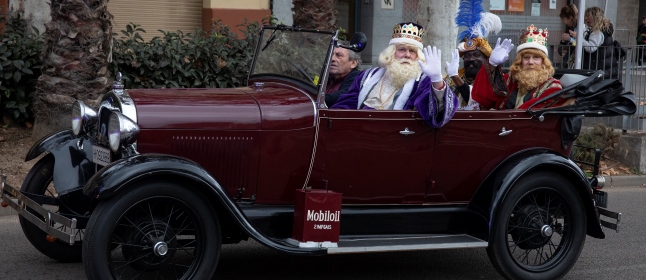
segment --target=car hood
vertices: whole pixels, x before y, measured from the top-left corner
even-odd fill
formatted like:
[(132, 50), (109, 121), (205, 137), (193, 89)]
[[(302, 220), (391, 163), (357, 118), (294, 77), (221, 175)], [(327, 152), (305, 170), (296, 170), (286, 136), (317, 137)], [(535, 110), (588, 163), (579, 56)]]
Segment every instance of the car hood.
[(261, 116), (258, 104), (247, 92), (249, 88), (241, 88), (219, 89), (210, 88), (186, 89), (128, 89), (128, 93), (136, 105), (138, 126), (142, 129), (204, 129), (227, 130), (259, 130), (261, 123)]

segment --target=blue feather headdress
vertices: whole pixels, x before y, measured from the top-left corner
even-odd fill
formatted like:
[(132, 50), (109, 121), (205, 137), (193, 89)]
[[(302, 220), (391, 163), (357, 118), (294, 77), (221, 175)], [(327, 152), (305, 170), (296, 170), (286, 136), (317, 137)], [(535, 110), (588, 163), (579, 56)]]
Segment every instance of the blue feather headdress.
[(492, 33), (497, 33), (502, 29), (502, 25), (500, 19), (497, 15), (490, 13), (484, 11), (482, 7), (482, 0), (461, 0), (459, 7), (457, 15), (456, 13), (455, 21), (458, 26), (466, 27), (467, 29), (460, 33), (457, 40), (470, 39), (481, 37), (485, 37)]
[(462, 52), (478, 48), (489, 57), (491, 51), (490, 47), (484, 38), (492, 33), (497, 34), (502, 28), (502, 24), (500, 18), (496, 15), (491, 13), (485, 12), (482, 6), (482, 0), (461, 0), (455, 19), (456, 24), (460, 27), (465, 27), (467, 28), (458, 35), (458, 40), (462, 42), (457, 48)]

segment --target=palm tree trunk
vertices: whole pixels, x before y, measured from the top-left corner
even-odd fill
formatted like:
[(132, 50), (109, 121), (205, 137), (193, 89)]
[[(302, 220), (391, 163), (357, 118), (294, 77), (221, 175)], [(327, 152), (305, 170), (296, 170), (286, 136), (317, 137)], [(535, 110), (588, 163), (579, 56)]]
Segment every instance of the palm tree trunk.
[(336, 0), (322, 0), (318, 1), (304, 0), (293, 0), (294, 8), (293, 6), (294, 16), (293, 21), (294, 26), (299, 26), (303, 28), (331, 31), (336, 30), (336, 26), (337, 20), (336, 16), (339, 12), (334, 8)]
[(454, 17), (458, 10), (460, 0), (419, 0), (418, 4), (417, 23), (423, 26), (425, 30), (425, 35), (423, 41), (424, 46), (430, 45), (438, 47), (442, 52), (442, 61), (450, 61), (451, 57), (451, 53), (457, 46), (458, 29)]
[(112, 38), (111, 14), (107, 10), (107, 0), (50, 0), (52, 20), (46, 24), (46, 30), (44, 34), (45, 45), (43, 53), (43, 63), (42, 74), (39, 78), (33, 98), (33, 105), (35, 120), (35, 124), (32, 136), (35, 140), (49, 133), (70, 127), (70, 109), (72, 104), (77, 98), (92, 106), (97, 106), (101, 96), (110, 89), (110, 74), (108, 68), (110, 57)]

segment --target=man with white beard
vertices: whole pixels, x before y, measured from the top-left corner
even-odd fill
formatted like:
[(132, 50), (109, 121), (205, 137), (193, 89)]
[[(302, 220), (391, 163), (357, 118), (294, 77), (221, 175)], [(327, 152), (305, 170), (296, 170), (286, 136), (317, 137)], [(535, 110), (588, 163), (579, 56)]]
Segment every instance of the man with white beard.
[[(380, 67), (367, 69), (359, 74), (347, 93), (340, 96), (333, 109), (417, 110), (428, 124), (434, 127), (441, 127), (449, 121), (457, 109), (457, 97), (443, 80), (441, 70), (441, 51), (429, 46), (423, 47), (422, 43), (423, 27), (411, 22), (396, 24), (388, 47), (382, 51), (379, 57), (379, 63)], [(459, 60), (459, 56), (454, 55), (453, 60)]]

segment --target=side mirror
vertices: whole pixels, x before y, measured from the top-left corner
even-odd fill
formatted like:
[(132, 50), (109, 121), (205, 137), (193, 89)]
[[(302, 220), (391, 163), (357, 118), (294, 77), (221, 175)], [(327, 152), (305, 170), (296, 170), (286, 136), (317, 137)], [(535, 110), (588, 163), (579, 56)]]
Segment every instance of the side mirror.
[(367, 38), (365, 34), (361, 32), (356, 32), (358, 33), (354, 33), (350, 40), (349, 45), (341, 44), (337, 45), (340, 47), (352, 50), (356, 52), (361, 52), (366, 46), (367, 42)]

